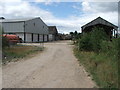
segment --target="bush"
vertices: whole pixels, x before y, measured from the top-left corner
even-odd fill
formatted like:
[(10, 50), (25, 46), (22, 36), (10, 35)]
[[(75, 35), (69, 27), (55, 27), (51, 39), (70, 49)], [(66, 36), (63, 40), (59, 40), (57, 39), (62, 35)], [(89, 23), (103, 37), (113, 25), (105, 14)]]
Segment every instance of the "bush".
[(99, 50), (103, 53), (104, 53), (110, 57), (114, 60), (115, 60), (115, 61), (119, 59), (120, 58), (119, 54), (120, 56), (120, 46), (119, 48), (120, 44), (119, 45), (120, 41), (120, 38), (116, 38), (112, 39), (112, 42), (108, 41), (102, 41), (101, 44), (101, 50)]
[[(100, 54), (97, 54), (94, 52), (78, 51), (80, 50), (76, 49), (74, 51), (76, 56), (80, 62), (81, 63), (85, 66), (87, 71), (91, 74), (92, 74), (92, 77), (93, 79), (97, 84), (100, 88), (111, 88), (110, 90), (112, 90), (112, 88), (116, 88), (118, 87), (118, 81), (120, 86), (120, 81), (118, 80), (118, 76), (120, 79), (120, 66), (117, 65), (119, 65), (117, 60), (119, 59), (118, 56), (118, 52), (117, 54), (118, 50), (116, 49), (120, 48), (120, 47), (115, 47), (117, 46), (116, 45), (118, 46), (117, 41), (119, 40), (115, 39), (114, 42), (102, 41), (101, 46), (102, 44), (102, 48), (99, 53)], [(119, 70), (119, 74), (118, 71), (118, 69)], [(119, 69), (118, 68), (119, 66)]]
[(90, 38), (91, 40), (90, 35), (91, 34), (86, 34), (80, 39), (78, 45), (79, 43), (79, 50), (91, 51), (92, 49), (92, 44)]
[(3, 37), (2, 35), (2, 48), (7, 47), (9, 47), (9, 42), (6, 37)]
[(106, 53), (110, 50), (111, 46), (111, 44), (110, 46), (111, 42), (107, 43), (109, 42), (104, 40), (102, 41), (101, 41), (100, 45), (101, 49), (100, 52)]
[[(118, 58), (117, 56), (118, 62), (118, 78), (120, 78), (120, 38), (118, 38), (118, 46), (117, 44), (118, 52)], [(119, 79), (118, 83), (119, 89), (120, 87), (120, 81)]]
[(91, 36), (90, 38), (92, 39), (90, 39), (92, 43), (92, 47), (93, 51), (98, 52), (100, 52), (98, 51), (102, 48), (101, 47), (100, 45), (103, 40), (105, 40), (105, 41), (109, 39), (103, 28), (97, 27), (93, 28), (93, 29), (91, 33), (90, 32)]
[(82, 37), (79, 42), (79, 48), (80, 50), (91, 51), (99, 52), (101, 48), (101, 43), (103, 40), (106, 41), (109, 39), (103, 28), (98, 27), (94, 27), (92, 31), (92, 32), (86, 34), (82, 36)]
[[(120, 38), (113, 38), (111, 42), (109, 38), (102, 28), (96, 27), (94, 28), (93, 28), (92, 32), (88, 33), (89, 34), (84, 34), (81, 39), (80, 38), (78, 45), (79, 43), (79, 50), (77, 50), (76, 48), (75, 53), (76, 55), (80, 61), (80, 62), (84, 64), (86, 68), (92, 75), (94, 80), (97, 82), (98, 86), (106, 88), (118, 88), (116, 87), (120, 86), (120, 80), (117, 79), (120, 78), (120, 46)], [(87, 51), (92, 51), (90, 52), (85, 52)], [(84, 50), (82, 51), (78, 51), (80, 50)]]

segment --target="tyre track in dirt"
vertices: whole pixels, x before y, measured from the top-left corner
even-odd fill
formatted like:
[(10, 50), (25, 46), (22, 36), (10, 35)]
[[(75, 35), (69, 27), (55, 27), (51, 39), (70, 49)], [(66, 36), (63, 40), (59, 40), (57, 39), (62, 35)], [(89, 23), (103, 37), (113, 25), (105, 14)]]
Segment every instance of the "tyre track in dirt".
[[(73, 46), (69, 44), (71, 42), (69, 41), (60, 41), (58, 42), (45, 43), (45, 45), (44, 43), (45, 49), (43, 52), (36, 55), (34, 57), (28, 58), (25, 60), (21, 60), (17, 62), (8, 64), (9, 65), (3, 66), (3, 72), (2, 76), (3, 82), (3, 88), (92, 88), (96, 86), (94, 82), (92, 81), (90, 77), (87, 76), (87, 74), (82, 66), (79, 66), (78, 62), (73, 53), (72, 48)], [(38, 45), (39, 47), (39, 43), (34, 45)]]

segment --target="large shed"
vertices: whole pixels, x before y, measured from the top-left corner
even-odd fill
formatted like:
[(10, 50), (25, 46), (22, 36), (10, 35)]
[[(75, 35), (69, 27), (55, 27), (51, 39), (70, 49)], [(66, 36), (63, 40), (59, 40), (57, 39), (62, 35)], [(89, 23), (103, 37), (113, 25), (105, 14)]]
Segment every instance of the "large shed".
[(58, 40), (58, 32), (56, 26), (48, 26), (49, 30), (49, 41), (53, 41)]
[(19, 36), (24, 42), (43, 42), (48, 41), (48, 36), (49, 32), (48, 31), (48, 26), (40, 19), (42, 18), (36, 17), (38, 18), (34, 18), (18, 19), (1, 19), (0, 22), (4, 31), (5, 34), (15, 34)]
[(110, 37), (111, 40), (112, 36), (117, 37), (117, 35), (116, 35), (118, 32), (118, 27), (115, 25), (100, 17), (99, 17), (97, 18), (92, 21), (81, 27), (82, 31), (82, 33), (86, 33), (91, 32), (93, 28), (97, 26), (97, 27), (101, 27), (105, 30), (106, 34)]

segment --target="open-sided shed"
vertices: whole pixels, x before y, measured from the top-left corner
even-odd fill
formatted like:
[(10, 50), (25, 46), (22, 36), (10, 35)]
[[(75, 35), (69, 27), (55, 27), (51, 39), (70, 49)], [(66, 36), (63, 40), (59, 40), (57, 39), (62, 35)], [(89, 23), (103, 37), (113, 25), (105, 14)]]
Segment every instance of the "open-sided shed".
[(105, 31), (107, 35), (109, 35), (110, 38), (112, 38), (112, 36), (117, 37), (116, 33), (118, 32), (118, 27), (115, 25), (100, 17), (97, 18), (92, 21), (81, 27), (82, 30), (82, 34), (83, 33), (91, 32), (94, 27), (99, 26), (97, 27), (102, 27)]

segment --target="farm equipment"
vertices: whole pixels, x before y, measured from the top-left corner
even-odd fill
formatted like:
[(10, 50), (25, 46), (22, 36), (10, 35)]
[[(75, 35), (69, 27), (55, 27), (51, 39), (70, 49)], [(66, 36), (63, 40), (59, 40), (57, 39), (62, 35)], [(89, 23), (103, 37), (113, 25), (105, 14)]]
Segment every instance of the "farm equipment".
[(21, 43), (22, 41), (21, 37), (20, 39), (19, 36), (13, 34), (9, 35), (5, 34), (7, 35), (3, 35), (3, 37), (4, 37), (8, 40), (9, 44), (10, 45), (14, 45), (18, 43)]

